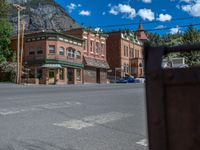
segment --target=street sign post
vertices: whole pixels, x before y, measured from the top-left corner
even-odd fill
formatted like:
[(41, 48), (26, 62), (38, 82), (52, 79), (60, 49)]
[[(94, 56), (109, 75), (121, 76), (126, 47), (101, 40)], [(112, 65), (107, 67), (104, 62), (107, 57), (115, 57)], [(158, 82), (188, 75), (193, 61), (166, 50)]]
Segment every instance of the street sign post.
[(200, 50), (200, 44), (194, 44), (192, 45), (186, 45), (170, 47), (163, 46), (157, 47), (145, 46), (145, 66), (146, 88), (146, 97), (148, 125), (149, 147), (150, 150), (199, 150), (200, 148), (200, 99), (199, 101), (200, 93), (200, 66), (198, 66), (187, 68), (162, 68), (162, 64), (163, 56), (169, 53), (178, 52), (190, 52), (194, 50)]

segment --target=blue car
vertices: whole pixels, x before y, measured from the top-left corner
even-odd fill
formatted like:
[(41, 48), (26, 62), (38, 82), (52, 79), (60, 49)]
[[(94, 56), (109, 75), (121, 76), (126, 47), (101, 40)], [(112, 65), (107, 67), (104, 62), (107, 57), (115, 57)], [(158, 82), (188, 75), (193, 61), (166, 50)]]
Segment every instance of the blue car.
[(118, 83), (128, 83), (128, 80), (123, 79), (125, 78), (120, 78), (120, 79), (115, 82)]
[(135, 81), (136, 80), (132, 77), (127, 76), (122, 78), (121, 78), (115, 83), (134, 83)]
[(134, 83), (135, 81), (135, 79), (133, 77), (127, 76), (123, 78), (129, 82), (127, 83)]

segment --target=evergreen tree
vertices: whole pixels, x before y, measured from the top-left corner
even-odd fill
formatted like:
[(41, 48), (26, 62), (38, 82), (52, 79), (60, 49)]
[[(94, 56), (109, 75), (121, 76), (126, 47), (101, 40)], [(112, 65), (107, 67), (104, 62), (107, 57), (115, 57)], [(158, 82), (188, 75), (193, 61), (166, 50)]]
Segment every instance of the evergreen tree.
[[(197, 43), (195, 42), (200, 42), (200, 35), (199, 31), (194, 28), (192, 27), (194, 26), (189, 26), (186, 32), (184, 33), (183, 38), (183, 43), (192, 44)], [(186, 63), (190, 66), (200, 64), (200, 52), (198, 51), (194, 51), (190, 53), (181, 53), (180, 56), (185, 58), (186, 59)]]

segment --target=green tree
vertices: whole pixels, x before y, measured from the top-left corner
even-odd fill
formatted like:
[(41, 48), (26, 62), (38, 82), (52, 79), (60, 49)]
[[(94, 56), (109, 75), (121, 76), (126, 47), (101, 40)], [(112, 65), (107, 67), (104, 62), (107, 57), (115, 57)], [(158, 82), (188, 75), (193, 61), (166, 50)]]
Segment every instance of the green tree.
[(9, 47), (10, 41), (10, 37), (12, 32), (12, 28), (8, 20), (10, 9), (9, 3), (8, 5), (6, 1), (7, 0), (0, 0), (0, 63), (8, 60), (11, 59), (12, 55), (12, 51)]
[[(197, 43), (195, 42), (200, 42), (200, 35), (199, 31), (194, 28), (193, 26), (189, 26), (186, 32), (184, 33), (183, 38), (183, 43), (192, 44)], [(180, 56), (185, 58), (186, 59), (186, 63), (190, 66), (200, 64), (200, 52), (196, 51), (194, 51), (190, 53), (180, 53)]]
[(10, 42), (10, 38), (12, 31), (13, 31), (11, 26), (8, 20), (9, 19), (10, 5), (5, 1), (7, 0), (0, 0), (0, 71), (3, 72), (4, 72), (4, 77), (3, 81), (13, 81), (15, 80), (16, 70), (16, 64), (14, 59), (13, 52), (9, 47), (11, 40)]

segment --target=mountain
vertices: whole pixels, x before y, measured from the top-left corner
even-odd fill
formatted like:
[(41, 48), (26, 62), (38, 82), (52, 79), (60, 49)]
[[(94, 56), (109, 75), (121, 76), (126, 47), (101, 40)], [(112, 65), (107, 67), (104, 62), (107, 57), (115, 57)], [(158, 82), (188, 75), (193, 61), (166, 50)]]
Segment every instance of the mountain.
[[(26, 7), (26, 9), (22, 11), (21, 12), (21, 18), (24, 18), (25, 22), (25, 31), (27, 32), (40, 31), (45, 29), (46, 30), (52, 30), (61, 31), (73, 28), (77, 28), (80, 27), (75, 21), (72, 17), (70, 17), (64, 9), (53, 0), (6, 0), (11, 4), (19, 4), (22, 6)], [(13, 7), (12, 11), (11, 12), (10, 21), (14, 29), (15, 34), (16, 33), (17, 27), (17, 13), (16, 8)]]

